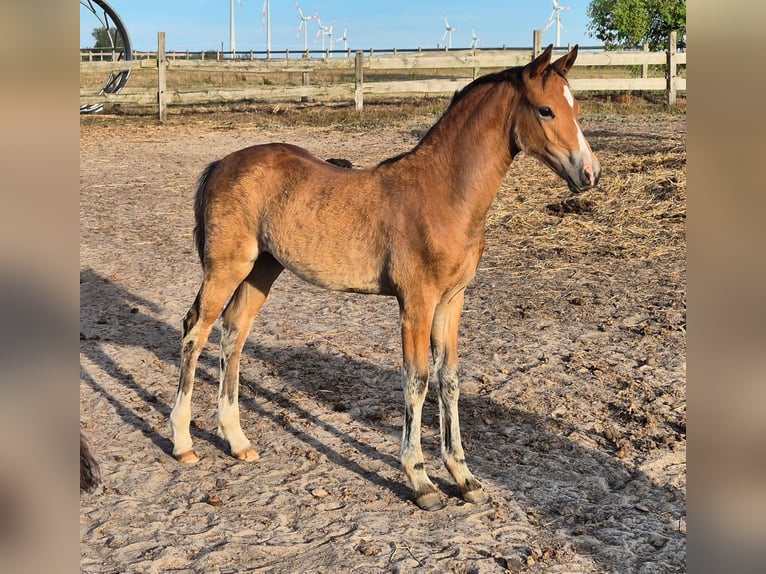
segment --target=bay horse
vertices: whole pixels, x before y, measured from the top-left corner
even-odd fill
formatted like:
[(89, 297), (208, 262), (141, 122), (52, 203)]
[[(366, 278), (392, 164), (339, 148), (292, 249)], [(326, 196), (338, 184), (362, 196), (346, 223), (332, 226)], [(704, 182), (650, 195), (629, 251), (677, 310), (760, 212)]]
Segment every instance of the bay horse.
[(411, 151), (386, 160), (372, 168), (350, 170), (331, 165), (297, 146), (278, 143), (257, 145), (236, 151), (209, 165), (200, 176), (195, 202), (195, 240), (203, 271), (202, 285), (183, 322), (180, 377), (175, 403), (170, 415), (174, 457), (183, 462), (197, 462), (190, 433), (192, 391), (198, 357), (221, 313), (221, 373), (218, 397), (218, 432), (238, 460), (252, 461), (259, 456), (241, 428), (238, 401), (240, 355), (254, 319), (284, 268), (308, 282), (331, 290), (393, 296), (399, 303), (403, 362), (404, 419), (400, 461), (420, 509), (441, 509), (439, 492), (426, 474), (421, 446), (421, 413), (428, 385), (430, 352), (438, 385), (442, 459), (467, 502), (485, 500), (483, 489), (466, 464), (458, 419), (458, 327), (466, 287), (475, 275), (484, 246), (485, 217), (515, 155), (522, 151), (537, 158), (565, 180), (572, 193), (593, 187), (599, 181), (600, 167), (578, 123), (579, 105), (573, 98), (565, 76), (576, 59), (578, 46), (551, 64), (551, 45), (530, 63), (480, 77), (455, 94), (446, 112)]

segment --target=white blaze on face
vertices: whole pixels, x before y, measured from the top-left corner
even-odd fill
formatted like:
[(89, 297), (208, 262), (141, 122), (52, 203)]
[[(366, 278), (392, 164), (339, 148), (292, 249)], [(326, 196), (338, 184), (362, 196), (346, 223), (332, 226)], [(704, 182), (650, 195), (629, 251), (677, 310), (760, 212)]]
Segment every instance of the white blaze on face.
[(568, 86), (564, 84), (564, 96), (568, 103), (569, 103), (570, 107), (574, 108), (574, 99), (572, 94)]
[(577, 132), (578, 144), (580, 153), (583, 159), (583, 166), (585, 171), (589, 178), (591, 186), (594, 184), (594, 180), (593, 163), (591, 159), (590, 151), (586, 140), (582, 131), (576, 119), (574, 121)]
[[(574, 121), (577, 132), (579, 151), (583, 159), (584, 168), (589, 177), (591, 185), (594, 183), (593, 167), (590, 152), (587, 142), (576, 118)], [(574, 98), (568, 86), (565, 84), (563, 89), (565, 98), (571, 107), (574, 108)]]

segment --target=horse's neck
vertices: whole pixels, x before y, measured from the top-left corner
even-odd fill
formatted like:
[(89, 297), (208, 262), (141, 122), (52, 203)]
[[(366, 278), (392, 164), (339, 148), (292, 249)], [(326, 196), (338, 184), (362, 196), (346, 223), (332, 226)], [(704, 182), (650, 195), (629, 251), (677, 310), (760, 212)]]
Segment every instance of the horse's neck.
[(509, 124), (514, 95), (510, 86), (491, 85), (486, 89), (476, 89), (454, 105), (421, 142), (412, 154), (414, 159), (422, 161), (423, 167), (439, 181), (438, 189), (449, 196), (450, 201), (461, 203), (474, 218), (483, 219), (495, 196), (512, 161), (509, 138)]

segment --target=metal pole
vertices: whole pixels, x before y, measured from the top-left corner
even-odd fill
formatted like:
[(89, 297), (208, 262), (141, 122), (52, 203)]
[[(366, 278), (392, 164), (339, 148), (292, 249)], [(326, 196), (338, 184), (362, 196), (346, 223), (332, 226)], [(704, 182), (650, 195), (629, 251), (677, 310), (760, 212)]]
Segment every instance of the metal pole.
[(236, 50), (235, 29), (235, 21), (234, 0), (230, 0), (230, 49), (233, 59)]

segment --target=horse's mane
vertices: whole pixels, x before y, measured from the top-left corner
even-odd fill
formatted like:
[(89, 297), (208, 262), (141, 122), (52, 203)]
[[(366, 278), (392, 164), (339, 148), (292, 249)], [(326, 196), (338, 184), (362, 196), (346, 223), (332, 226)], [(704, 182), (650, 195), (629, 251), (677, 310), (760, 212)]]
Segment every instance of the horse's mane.
[(437, 128), (441, 123), (457, 105), (461, 101), (481, 87), (487, 84), (496, 84), (507, 81), (511, 82), (515, 85), (521, 82), (521, 71), (524, 67), (514, 67), (508, 69), (482, 76), (474, 80), (470, 83), (460, 90), (455, 91), (448, 107), (436, 123), (432, 125), (428, 132), (424, 135), (413, 149), (382, 161), (378, 166), (390, 165), (413, 153)]
[[(431, 134), (456, 105), (479, 88), (487, 84), (498, 84), (504, 82), (510, 82), (515, 88), (520, 88), (523, 82), (521, 73), (524, 67), (522, 66), (517, 66), (497, 72), (484, 75), (474, 80), (462, 89), (455, 92), (447, 109), (437, 121), (420, 140), (416, 146), (410, 150), (382, 161), (377, 165), (381, 166), (390, 165), (413, 153)], [(547, 80), (550, 73), (554, 72), (566, 81), (565, 75), (555, 66), (548, 66), (545, 71), (542, 80), (544, 85)]]
[(520, 82), (521, 78), (521, 71), (522, 67), (515, 67), (493, 73), (487, 74), (476, 79), (470, 83), (461, 90), (456, 91), (453, 96), (447, 111), (454, 106), (477, 88), (486, 84), (496, 84), (507, 81), (516, 84)]

